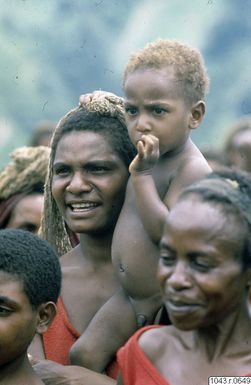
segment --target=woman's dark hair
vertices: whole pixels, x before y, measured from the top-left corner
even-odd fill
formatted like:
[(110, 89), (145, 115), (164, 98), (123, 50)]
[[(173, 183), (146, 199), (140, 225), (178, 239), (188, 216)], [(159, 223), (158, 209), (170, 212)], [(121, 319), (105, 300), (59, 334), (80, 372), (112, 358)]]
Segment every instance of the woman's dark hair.
[(196, 194), (204, 201), (213, 203), (220, 206), (224, 214), (229, 215), (234, 215), (239, 222), (239, 223), (243, 224), (244, 236), (244, 245), (240, 256), (242, 261), (244, 270), (251, 267), (251, 178), (249, 174), (245, 172), (226, 168), (209, 174), (208, 176), (186, 188), (180, 195), (179, 200), (190, 194)]

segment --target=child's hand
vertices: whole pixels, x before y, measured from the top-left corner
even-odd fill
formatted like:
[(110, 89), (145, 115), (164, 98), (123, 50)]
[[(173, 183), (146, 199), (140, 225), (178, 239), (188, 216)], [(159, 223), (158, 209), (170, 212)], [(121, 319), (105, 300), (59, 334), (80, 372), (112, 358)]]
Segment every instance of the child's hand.
[(132, 173), (145, 173), (150, 172), (158, 160), (159, 156), (159, 141), (157, 137), (153, 135), (149, 134), (147, 135), (142, 135), (141, 139), (137, 142), (137, 149), (138, 153), (131, 163), (129, 167), (129, 171), (132, 175)]

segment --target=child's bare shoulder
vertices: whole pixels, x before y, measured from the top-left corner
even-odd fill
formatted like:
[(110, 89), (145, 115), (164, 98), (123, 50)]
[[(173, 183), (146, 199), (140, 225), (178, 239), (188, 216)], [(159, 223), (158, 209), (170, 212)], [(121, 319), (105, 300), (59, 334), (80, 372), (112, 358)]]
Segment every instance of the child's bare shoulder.
[(212, 170), (209, 165), (207, 161), (197, 147), (193, 143), (187, 150), (182, 153), (176, 163), (176, 168), (174, 163), (173, 165), (174, 172), (166, 194), (164, 200), (164, 201), (168, 207), (172, 207), (182, 190), (190, 185), (195, 182), (209, 174)]

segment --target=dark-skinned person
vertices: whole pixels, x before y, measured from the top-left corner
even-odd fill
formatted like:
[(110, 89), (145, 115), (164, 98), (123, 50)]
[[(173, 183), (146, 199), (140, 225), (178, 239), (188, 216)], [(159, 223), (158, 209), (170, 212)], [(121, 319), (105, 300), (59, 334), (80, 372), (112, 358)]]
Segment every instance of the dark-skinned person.
[(56, 303), (60, 291), (61, 279), (61, 270), (58, 255), (46, 241), (42, 240), (36, 235), (28, 231), (17, 229), (2, 229), (0, 232), (0, 385), (40, 385), (44, 384), (40, 378), (33, 369), (28, 356), (27, 351), (35, 333), (43, 333), (47, 330), (55, 315), (56, 311)]
[[(111, 258), (111, 245), (114, 228), (123, 203), (127, 183), (129, 175), (128, 167), (135, 154), (135, 150), (130, 140), (125, 123), (122, 99), (113, 94), (95, 98), (85, 104), (70, 111), (60, 120), (54, 133), (51, 144), (51, 153), (48, 176), (45, 187), (45, 203), (40, 236), (48, 241), (60, 255), (60, 262), (62, 269), (62, 290), (57, 304), (58, 313), (49, 329), (43, 336), (37, 335), (29, 351), (34, 359), (45, 359), (66, 365), (70, 363), (69, 354), (71, 347), (83, 332), (97, 312), (114, 293), (121, 288)], [(79, 244), (72, 249), (66, 230), (66, 226), (79, 237)]]
[(37, 233), (40, 226), (41, 218), (43, 210), (44, 200), (43, 194), (48, 165), (49, 161), (50, 151), (49, 147), (44, 146), (30, 147), (26, 146), (15, 149), (10, 155), (11, 160), (0, 172), (0, 229), (11, 228), (21, 229)]
[(226, 138), (223, 147), (223, 152), (225, 156), (226, 162), (230, 167), (236, 167), (247, 172), (251, 173), (251, 116), (247, 115), (239, 119), (234, 125), (228, 129), (229, 133)]
[(160, 255), (157, 274), (163, 297), (163, 301), (172, 324), (168, 326), (153, 325), (145, 327), (136, 332), (118, 352), (118, 360), (121, 372), (117, 385), (209, 385), (218, 383), (230, 383), (249, 384), (251, 380), (251, 335), (251, 322), (248, 307), (248, 289), (251, 283), (251, 179), (246, 175), (232, 171), (220, 171), (193, 184), (183, 191), (167, 217), (160, 243)]
[[(162, 305), (161, 295), (156, 276), (158, 256), (158, 247), (166, 217), (182, 190), (187, 186), (211, 172), (210, 166), (191, 138), (192, 131), (199, 127), (203, 119), (205, 111), (205, 96), (209, 82), (202, 56), (199, 51), (182, 42), (158, 39), (137, 52), (130, 57), (124, 72), (123, 85), (125, 96), (124, 103), (126, 122), (130, 138), (138, 152), (129, 166), (130, 175), (124, 204), (115, 228), (112, 245), (112, 259), (123, 290), (118, 291), (97, 314), (71, 350), (72, 363), (102, 372), (117, 350), (128, 339), (128, 333), (124, 333), (124, 329), (129, 330), (129, 321), (133, 312), (137, 327), (154, 323), (159, 316)], [(131, 322), (131, 335), (135, 330), (135, 322)], [(128, 304), (126, 313), (118, 310)], [(80, 102), (84, 101), (85, 97), (80, 96)]]

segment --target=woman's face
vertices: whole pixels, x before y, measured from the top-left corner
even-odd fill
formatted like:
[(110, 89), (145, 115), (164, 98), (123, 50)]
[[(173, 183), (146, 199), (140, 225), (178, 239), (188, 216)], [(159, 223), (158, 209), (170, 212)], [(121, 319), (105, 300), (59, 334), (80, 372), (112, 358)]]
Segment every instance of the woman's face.
[(64, 135), (60, 140), (57, 146), (53, 167), (52, 194), (63, 217), (71, 230), (77, 233), (97, 234), (113, 231), (116, 222), (124, 200), (125, 190), (128, 178), (128, 173), (127, 168), (123, 161), (113, 149), (105, 136), (95, 132), (89, 131), (73, 131)]
[(245, 299), (245, 292), (247, 273), (243, 273), (241, 262), (238, 258), (243, 246), (243, 233), (240, 224), (232, 215), (227, 217), (219, 207), (208, 203), (200, 201), (198, 197), (189, 195), (176, 204), (170, 212), (161, 241), (160, 250), (160, 257), (158, 271), (158, 277), (162, 288), (164, 301), (171, 321), (177, 327), (184, 330), (192, 330), (217, 324), (229, 314), (240, 307)]
[(35, 233), (37, 233), (40, 226), (40, 222), (41, 220), (44, 203), (44, 199), (43, 194), (37, 193), (33, 193), (35, 194), (30, 194), (24, 197), (18, 202), (16, 204), (12, 211), (10, 218), (5, 228), (10, 228), (21, 229), (29, 231)]

